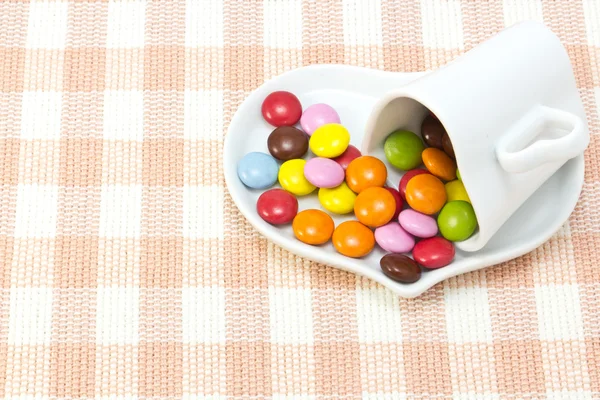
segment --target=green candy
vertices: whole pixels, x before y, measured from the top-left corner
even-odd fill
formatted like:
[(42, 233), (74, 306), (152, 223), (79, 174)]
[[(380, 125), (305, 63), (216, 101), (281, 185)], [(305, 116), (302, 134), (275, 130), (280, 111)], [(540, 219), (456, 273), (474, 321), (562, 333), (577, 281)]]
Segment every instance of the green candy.
[(437, 219), (439, 230), (443, 237), (453, 242), (466, 240), (473, 234), (477, 226), (477, 219), (473, 207), (466, 201), (458, 200), (460, 201), (452, 201), (447, 203), (440, 212)]
[(456, 173), (457, 179), (461, 181), (462, 181), (462, 179), (459, 171), (457, 167)]
[(421, 155), (425, 147), (422, 141), (415, 133), (404, 130), (398, 130), (388, 136), (384, 144), (384, 150), (387, 160), (395, 167), (405, 171), (413, 169), (422, 164), (422, 157)]

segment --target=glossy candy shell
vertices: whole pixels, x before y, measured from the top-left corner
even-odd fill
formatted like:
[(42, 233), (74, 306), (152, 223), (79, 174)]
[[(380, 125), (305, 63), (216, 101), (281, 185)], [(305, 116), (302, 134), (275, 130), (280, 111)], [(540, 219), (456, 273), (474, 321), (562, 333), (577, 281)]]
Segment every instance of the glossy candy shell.
[(361, 152), (353, 145), (349, 145), (345, 151), (339, 156), (333, 159), (335, 161), (345, 170), (346, 170), (349, 164), (355, 159), (361, 156)]
[(272, 156), (281, 161), (285, 161), (293, 159), (302, 158), (308, 150), (308, 136), (300, 130), (296, 128), (288, 126), (281, 126), (272, 131), (267, 141), (267, 146), (269, 151)]
[(358, 194), (355, 202), (354, 209), (355, 216), (360, 222), (369, 227), (376, 228), (387, 224), (392, 218), (396, 209), (396, 203), (392, 194), (384, 188), (374, 187), (365, 189), (365, 190)]
[(334, 246), (338, 252), (348, 257), (357, 258), (363, 257), (369, 254), (373, 249), (375, 245), (375, 239), (372, 231), (358, 221), (346, 221), (339, 225), (335, 230), (332, 237), (332, 241)]
[(353, 211), (355, 202), (357, 195), (351, 190), (344, 181), (342, 184), (334, 188), (323, 188), (319, 189), (318, 196), (319, 201), (322, 207), (328, 211), (337, 214), (347, 214)]
[(319, 157), (332, 158), (339, 156), (344, 153), (348, 146), (350, 141), (350, 135), (347, 129), (340, 124), (326, 124), (315, 130), (310, 138), (309, 147), (314, 154)]
[(421, 276), (421, 269), (417, 263), (406, 255), (400, 254), (395, 254), (386, 254), (380, 261), (380, 267), (383, 273), (388, 277), (398, 282), (405, 283), (413, 283), (419, 280)]
[(325, 158), (311, 158), (305, 165), (304, 170), (304, 174), (308, 181), (318, 188), (331, 188), (339, 186), (345, 180), (345, 173), (342, 167), (333, 160)]
[(263, 117), (267, 122), (276, 127), (283, 126), (292, 126), (298, 122), (302, 114), (302, 107), (298, 98), (292, 93), (285, 91), (277, 91), (268, 95), (264, 100), (262, 104), (261, 110)]
[(302, 128), (308, 135), (312, 135), (313, 132), (321, 126), (330, 123), (341, 123), (340, 118), (337, 112), (331, 106), (321, 103), (314, 104), (305, 109), (300, 119), (300, 124)]
[(429, 174), (422, 174), (411, 179), (407, 185), (406, 194), (406, 200), (410, 207), (419, 212), (430, 215), (439, 212), (446, 202), (447, 199), (444, 184), (436, 177)]
[(411, 251), (415, 244), (414, 238), (402, 228), (398, 222), (391, 222), (376, 229), (374, 234), (377, 243), (383, 250), (394, 253), (405, 253)]
[(428, 174), (430, 173), (426, 170), (422, 169), (412, 169), (414, 170), (407, 171), (402, 177), (399, 183), (399, 190), (398, 190), (403, 199), (407, 198), (406, 197), (405, 192), (406, 194), (406, 187), (409, 181), (415, 176), (423, 174)]
[(346, 181), (351, 190), (358, 193), (370, 187), (381, 187), (385, 184), (387, 177), (387, 169), (384, 163), (380, 160), (371, 156), (361, 156), (352, 161), (346, 170)]
[(261, 194), (257, 202), (257, 211), (263, 220), (273, 225), (278, 225), (285, 224), (292, 222), (298, 211), (298, 201), (293, 195), (282, 189), (272, 189)]
[(287, 161), (280, 167), (278, 177), (279, 182), (282, 188), (295, 195), (300, 196), (306, 195), (311, 193), (317, 188), (307, 180), (304, 175), (304, 167), (307, 161), (300, 159), (296, 159)]
[(456, 242), (468, 239), (475, 231), (477, 227), (477, 219), (473, 208), (470, 203), (463, 201), (451, 201), (444, 206), (438, 216), (437, 220), (440, 232), (446, 239)]
[(424, 239), (418, 242), (415, 246), (412, 253), (414, 260), (424, 267), (431, 269), (441, 268), (450, 264), (454, 258), (455, 254), (455, 249), (453, 244), (449, 241), (441, 237), (431, 237), (433, 238)]
[(415, 133), (404, 130), (398, 130), (389, 135), (384, 143), (384, 152), (389, 163), (399, 169), (407, 171), (418, 167), (422, 162), (421, 154), (425, 146), (419, 137)]
[(438, 232), (438, 226), (436, 220), (431, 216), (423, 214), (411, 209), (406, 209), (401, 212), (398, 219), (401, 226), (409, 233), (420, 238), (427, 238), (435, 236)]
[(331, 217), (326, 213), (320, 210), (311, 209), (307, 210), (304, 210), (297, 214), (293, 221), (292, 225), (294, 234), (298, 240), (311, 245), (320, 245), (326, 243), (332, 236), (334, 229), (334, 223)]
[(237, 172), (238, 176), (244, 185), (253, 189), (264, 189), (272, 186), (276, 182), (279, 169), (279, 166), (276, 160), (271, 156), (267, 154), (258, 152), (252, 152), (245, 155), (239, 162), (237, 168)]
[(447, 154), (440, 150), (435, 148), (428, 148), (423, 151), (422, 155), (423, 163), (429, 172), (435, 176), (446, 181), (450, 181), (456, 179), (456, 172), (457, 166), (454, 160), (451, 159)]

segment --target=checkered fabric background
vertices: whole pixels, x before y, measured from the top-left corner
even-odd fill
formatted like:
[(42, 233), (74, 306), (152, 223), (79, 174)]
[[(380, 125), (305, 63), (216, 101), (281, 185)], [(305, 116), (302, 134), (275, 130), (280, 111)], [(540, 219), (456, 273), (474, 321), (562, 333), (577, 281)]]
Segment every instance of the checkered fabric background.
[[(600, 4), (599, 0), (411, 0), (388, 2), (383, 0), (147, 1), (0, 1), (0, 398), (48, 398), (351, 399), (355, 398), (388, 399), (585, 399), (600, 398)], [(572, 59), (592, 132), (583, 195), (569, 222), (550, 241), (528, 255), (496, 267), (451, 279), (413, 300), (402, 299), (369, 280), (293, 256), (259, 236), (238, 212), (225, 189), (221, 163), (223, 138), (232, 115), (248, 93), (269, 78), (290, 69), (313, 63), (343, 63), (395, 71), (417, 71), (439, 67), (506, 26), (523, 19), (542, 20), (560, 36)]]

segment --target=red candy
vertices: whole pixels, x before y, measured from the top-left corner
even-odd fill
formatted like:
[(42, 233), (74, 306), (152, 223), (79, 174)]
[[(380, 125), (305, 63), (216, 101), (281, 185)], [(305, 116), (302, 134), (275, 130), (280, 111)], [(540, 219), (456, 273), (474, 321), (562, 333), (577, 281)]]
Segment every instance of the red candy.
[(414, 176), (422, 174), (426, 174), (430, 173), (426, 170), (420, 169), (412, 169), (414, 170), (407, 171), (402, 177), (399, 184), (399, 192), (403, 199), (406, 199), (405, 192), (406, 194), (406, 187), (408, 183), (408, 181), (414, 177)]
[(441, 237), (431, 237), (433, 238), (424, 239), (418, 242), (413, 249), (412, 255), (414, 260), (424, 267), (431, 269), (441, 268), (451, 263), (455, 255), (455, 249), (453, 244), (449, 241)]
[(298, 122), (302, 114), (302, 107), (300, 102), (294, 94), (286, 91), (277, 91), (268, 95), (263, 102), (261, 111), (264, 118), (268, 123), (276, 127), (285, 126), (292, 126)]
[(298, 212), (298, 201), (293, 195), (286, 191), (281, 189), (272, 189), (262, 193), (257, 202), (257, 211), (261, 218), (267, 222), (274, 225), (279, 225), (288, 223), (292, 221)]
[(393, 196), (395, 200), (396, 205), (396, 209), (394, 214), (392, 218), (392, 222), (396, 220), (403, 207), (403, 200), (400, 194), (396, 189), (388, 187), (384, 188), (389, 191)]
[(335, 161), (342, 166), (343, 169), (346, 170), (351, 161), (361, 156), (361, 152), (355, 147), (353, 145), (349, 145), (345, 151), (344, 153), (343, 153), (339, 156), (333, 159)]

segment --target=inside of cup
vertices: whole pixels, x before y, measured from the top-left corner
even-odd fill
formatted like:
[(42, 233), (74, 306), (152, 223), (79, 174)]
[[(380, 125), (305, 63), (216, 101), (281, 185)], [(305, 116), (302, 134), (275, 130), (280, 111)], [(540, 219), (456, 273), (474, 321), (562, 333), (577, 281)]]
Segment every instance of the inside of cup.
[(361, 150), (362, 154), (376, 157), (384, 162), (387, 168), (388, 174), (387, 184), (397, 189), (401, 178), (405, 172), (391, 165), (387, 159), (384, 152), (384, 143), (389, 134), (399, 129), (405, 129), (415, 133), (422, 139), (421, 134), (421, 124), (424, 118), (428, 115), (429, 111), (427, 107), (415, 100), (407, 97), (399, 97), (391, 100), (379, 113), (373, 128), (367, 131), (364, 136)]
[[(426, 117), (433, 113), (444, 126), (443, 120), (433, 111), (420, 102), (413, 98), (400, 96), (382, 100), (373, 110), (372, 117), (367, 126), (361, 149), (362, 154), (376, 157), (384, 162), (388, 170), (387, 186), (398, 188), (400, 180), (406, 172), (395, 167), (387, 160), (384, 150), (384, 143), (388, 136), (395, 131), (400, 129), (411, 131), (421, 138), (426, 147), (428, 147), (421, 134), (421, 126)], [(476, 243), (479, 235), (479, 225), (471, 237), (463, 242), (456, 242), (458, 248), (462, 248), (461, 243), (466, 245), (466, 250), (471, 251), (467, 242)], [(476, 217), (479, 221), (476, 205), (473, 205)], [(469, 194), (468, 184), (463, 181), (466, 190)], [(447, 131), (450, 141), (452, 141), (452, 133)], [(457, 164), (460, 171), (460, 160), (456, 159)], [(423, 164), (416, 168), (427, 169)], [(438, 218), (436, 213), (433, 217)], [(444, 184), (448, 182), (441, 180)]]

